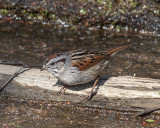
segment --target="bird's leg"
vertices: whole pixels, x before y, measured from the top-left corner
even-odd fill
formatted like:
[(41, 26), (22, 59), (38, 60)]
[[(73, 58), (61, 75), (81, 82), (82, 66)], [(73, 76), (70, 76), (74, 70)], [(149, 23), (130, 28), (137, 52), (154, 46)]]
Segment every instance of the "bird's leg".
[(89, 94), (85, 99), (88, 101), (92, 98), (94, 94), (93, 91), (98, 82), (100, 78), (99, 75), (98, 75), (92, 88)]
[(59, 91), (57, 94), (58, 95), (62, 94), (63, 89), (65, 93), (67, 86), (68, 85), (64, 85)]

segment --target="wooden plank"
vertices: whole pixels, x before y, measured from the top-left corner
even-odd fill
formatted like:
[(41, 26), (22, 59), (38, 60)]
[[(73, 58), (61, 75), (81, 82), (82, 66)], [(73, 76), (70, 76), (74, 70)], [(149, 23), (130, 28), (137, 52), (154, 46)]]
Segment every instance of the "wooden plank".
[[(139, 107), (143, 108), (147, 108), (155, 106), (155, 107), (159, 105), (160, 103), (160, 80), (158, 79), (145, 78), (128, 76), (124, 76), (112, 77), (108, 78), (104, 76), (103, 79), (101, 79), (99, 83), (100, 87), (99, 87), (97, 95), (92, 98), (87, 104), (93, 106), (111, 107), (118, 108), (116, 107), (135, 108)], [(68, 101), (79, 102), (84, 99), (84, 97), (88, 94), (91, 89), (93, 82), (89, 83), (85, 85), (80, 85), (69, 87), (66, 91), (66, 95), (57, 96), (56, 94), (60, 89), (60, 87), (56, 86), (52, 86), (56, 84), (58, 80), (49, 73), (46, 71), (41, 71), (38, 69), (32, 69), (30, 70), (25, 72), (14, 79), (11, 84), (4, 90), (9, 94), (21, 96), (32, 98), (43, 99), (58, 101)], [(0, 65), (0, 86), (13, 74), (18, 70), (20, 69), (20, 67), (14, 66), (4, 65)]]

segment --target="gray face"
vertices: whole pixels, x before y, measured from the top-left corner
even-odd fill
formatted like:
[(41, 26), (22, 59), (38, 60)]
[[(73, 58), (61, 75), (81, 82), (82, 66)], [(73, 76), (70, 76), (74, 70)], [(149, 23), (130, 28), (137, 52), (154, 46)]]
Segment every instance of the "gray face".
[(58, 74), (59, 76), (59, 74), (63, 69), (65, 61), (65, 58), (61, 56), (59, 57), (51, 58), (53, 59), (49, 60), (45, 65), (45, 68), (50, 72), (56, 77)]

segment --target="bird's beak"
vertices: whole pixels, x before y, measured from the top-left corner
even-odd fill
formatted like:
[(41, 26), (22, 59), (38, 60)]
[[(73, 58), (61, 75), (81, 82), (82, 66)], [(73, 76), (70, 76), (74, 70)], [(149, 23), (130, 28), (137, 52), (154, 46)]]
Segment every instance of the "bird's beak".
[(40, 71), (46, 70), (46, 66), (44, 65), (43, 65)]

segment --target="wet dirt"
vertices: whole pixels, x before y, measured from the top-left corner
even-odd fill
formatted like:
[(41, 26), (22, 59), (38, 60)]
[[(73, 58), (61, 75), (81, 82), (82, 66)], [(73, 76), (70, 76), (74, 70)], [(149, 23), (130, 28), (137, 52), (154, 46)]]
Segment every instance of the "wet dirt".
[(98, 128), (96, 127), (105, 128), (126, 128), (131, 127), (129, 128), (142, 127), (156, 127), (160, 126), (160, 116), (157, 114), (152, 114), (152, 115), (141, 118), (135, 118), (136, 112), (132, 111), (129, 112), (124, 110), (122, 111), (111, 110), (111, 109), (90, 108), (74, 105), (74, 103), (68, 102), (60, 102), (37, 100), (20, 99), (16, 97), (12, 97), (1, 95), (0, 100), (1, 100), (0, 111), (0, 116), (1, 120), (0, 122), (0, 126), (5, 128), (16, 127), (26, 127), (35, 128), (35, 127), (39, 128), (43, 127), (62, 128), (73, 128), (77, 127), (90, 128)]

